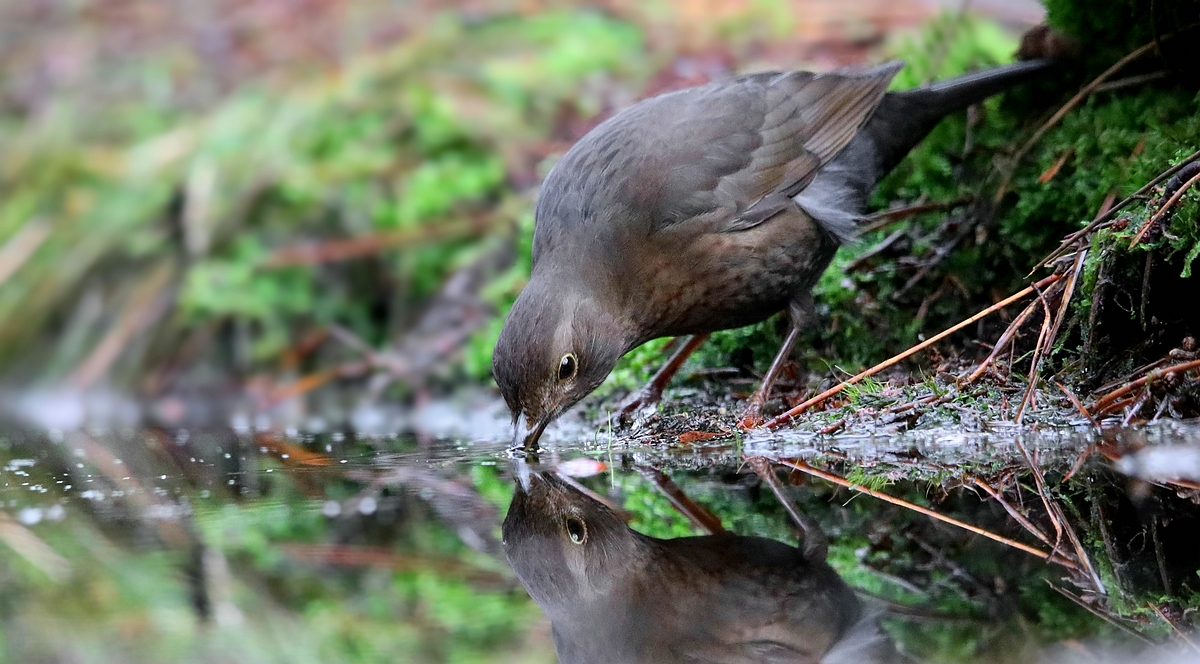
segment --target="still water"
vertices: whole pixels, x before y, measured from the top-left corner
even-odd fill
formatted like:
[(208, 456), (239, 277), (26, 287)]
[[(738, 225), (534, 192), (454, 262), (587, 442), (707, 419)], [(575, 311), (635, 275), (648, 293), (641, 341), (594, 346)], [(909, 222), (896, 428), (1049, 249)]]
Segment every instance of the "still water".
[(955, 662), (1194, 661), (1200, 652), (1188, 643), (1200, 589), (1200, 424), (1165, 423), (1138, 430), (1067, 428), (1034, 431), (992, 426), (973, 433), (944, 429), (871, 434), (731, 436), (664, 443), (566, 427), (539, 456), (528, 458), (506, 452), (504, 423), (490, 414), (439, 435), (307, 433), (242, 420), (223, 428), (56, 428), (10, 425), (0, 431), (0, 662)]

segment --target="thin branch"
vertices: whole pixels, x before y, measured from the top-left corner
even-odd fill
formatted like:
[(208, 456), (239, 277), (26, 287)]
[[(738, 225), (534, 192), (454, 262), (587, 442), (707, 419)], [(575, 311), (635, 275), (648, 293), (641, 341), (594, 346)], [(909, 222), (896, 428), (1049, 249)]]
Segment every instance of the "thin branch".
[(1006, 500), (1003, 497), (1002, 493), (992, 487), (981, 479), (975, 478), (974, 484), (986, 492), (1004, 508), (1007, 513), (1011, 516), (1023, 527), (1037, 538), (1048, 546), (1054, 547), (1055, 546), (1044, 532), (1031, 522)]
[(1125, 625), (1117, 621), (1110, 615), (1100, 611), (1072, 593), (1054, 584), (1047, 580), (1047, 584), (1054, 590), (1090, 613), (1128, 634), (1148, 644), (1154, 643), (1150, 639)]
[(1053, 381), (1056, 386), (1065, 394), (1068, 399), (1085, 418), (1099, 431), (1100, 425), (1092, 416), (1070, 389), (1058, 381)]
[(636, 467), (640, 474), (665, 496), (673, 508), (686, 518), (694, 525), (708, 534), (717, 534), (725, 532), (723, 525), (718, 517), (702, 505), (697, 504), (676, 485), (671, 478), (660, 470), (647, 466), (640, 466)]
[(982, 376), (1013, 339), (1021, 327), (1037, 308), (1039, 302), (1035, 300), (1028, 305), (1010, 324), (996, 342), (991, 352), (966, 379), (967, 384), (974, 383)]
[(1185, 182), (1157, 211), (1142, 227), (1141, 229), (1131, 242), (1129, 248), (1131, 249), (1141, 242), (1148, 233), (1151, 228), (1166, 214), (1171, 210), (1185, 193), (1196, 183), (1200, 180), (1200, 171), (1198, 173)]
[(1139, 388), (1148, 382), (1158, 380), (1169, 374), (1189, 371), (1200, 367), (1200, 360), (1195, 360), (1160, 369), (1156, 369), (1144, 376), (1121, 387), (1116, 389), (1095, 401), (1089, 409), (1095, 416), (1119, 399)]
[(1049, 130), (1113, 75), (1130, 63), (1155, 49), (1158, 44), (1155, 40), (1140, 47), (1122, 58), (1085, 86), (1044, 123), (1017, 152), (1013, 158), (1008, 172), (996, 195), (995, 199), (998, 203), (1007, 192), (1013, 174), (1017, 166), (1035, 144), (1039, 142)]
[(1055, 274), (1045, 278), (1033, 285), (985, 309), (971, 317), (918, 344), (899, 354), (866, 370), (806, 401), (767, 422), (764, 426), (769, 429), (775, 429), (787, 423), (796, 416), (821, 403), (842, 391), (847, 387), (896, 364), (930, 346), (944, 338), (1011, 304), (1024, 298), (1033, 292), (1035, 287), (1044, 287), (1059, 280), (1063, 276)]
[(837, 475), (820, 470), (800, 460), (777, 459), (776, 463), (789, 467), (849, 489), (919, 513), (966, 530), (1071, 569), (1077, 569), (1075, 563), (1057, 554), (1051, 554), (1032, 546), (1027, 545), (939, 513), (914, 503), (855, 484)]
[(1200, 150), (1197, 150), (1174, 166), (1169, 168), (1139, 189), (1098, 216), (1091, 222), (1083, 228), (1070, 234), (1061, 242), (1059, 247), (1046, 256), (1031, 269), (1030, 274), (1059, 257), (1080, 239), (1085, 237), (1102, 225), (1112, 220), (1118, 212), (1135, 200), (1138, 200), (1160, 183), (1171, 177), (1190, 163), (1200, 158)]
[(747, 463), (754, 471), (770, 488), (780, 503), (803, 535), (803, 540), (800, 547), (808, 560), (825, 560), (828, 552), (828, 541), (826, 535), (815, 523), (799, 510), (784, 490), (769, 460), (761, 456), (747, 459)]
[(1039, 368), (1051, 326), (1052, 314), (1041, 290), (1037, 291), (1038, 300), (1042, 305), (1044, 312), (1044, 316), (1037, 341), (1035, 345), (1026, 388), (1014, 419), (1016, 424), (1020, 426), (1025, 409), (1033, 405)]

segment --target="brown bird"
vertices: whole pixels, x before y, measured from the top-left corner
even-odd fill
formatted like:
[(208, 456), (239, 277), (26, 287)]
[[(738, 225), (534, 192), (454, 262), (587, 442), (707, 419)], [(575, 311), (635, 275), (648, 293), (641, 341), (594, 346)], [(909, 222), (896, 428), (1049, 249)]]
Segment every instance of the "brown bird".
[(555, 648), (562, 664), (700, 663), (895, 664), (905, 661), (847, 585), (824, 560), (824, 546), (805, 547), (810, 553), (774, 540), (727, 534), (661, 540), (632, 531), (613, 511), (550, 474), (533, 473), (525, 487), (518, 487), (503, 525), (503, 544), (508, 562), (533, 599), (551, 620)]
[[(690, 352), (709, 332), (749, 325), (786, 310), (793, 327), (747, 412), (753, 421), (812, 308), (811, 290), (839, 246), (853, 234), (870, 190), (947, 114), (966, 107), (1048, 68), (1050, 60), (1030, 60), (973, 73), (909, 92), (885, 93), (902, 62), (825, 74), (802, 72), (753, 74), (654, 97), (633, 105), (591, 130), (562, 157), (543, 182), (535, 212), (531, 278), (508, 315), (494, 351), (492, 372), (513, 415), (516, 443), (527, 428), (526, 447), (533, 448), (546, 425), (601, 384), (623, 354), (650, 340), (664, 336), (699, 335), (684, 349)], [(677, 356), (650, 386), (659, 392), (683, 359)]]

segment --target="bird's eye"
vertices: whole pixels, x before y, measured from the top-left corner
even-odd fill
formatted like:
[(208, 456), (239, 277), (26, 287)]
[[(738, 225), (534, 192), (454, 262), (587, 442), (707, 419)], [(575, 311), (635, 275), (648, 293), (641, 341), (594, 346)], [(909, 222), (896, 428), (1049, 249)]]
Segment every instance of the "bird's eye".
[(565, 381), (574, 377), (577, 370), (577, 362), (574, 354), (568, 353), (561, 358), (558, 370), (558, 377), (560, 381)]
[(582, 545), (587, 540), (587, 530), (583, 521), (575, 517), (568, 517), (566, 520), (566, 526), (567, 532), (572, 542)]

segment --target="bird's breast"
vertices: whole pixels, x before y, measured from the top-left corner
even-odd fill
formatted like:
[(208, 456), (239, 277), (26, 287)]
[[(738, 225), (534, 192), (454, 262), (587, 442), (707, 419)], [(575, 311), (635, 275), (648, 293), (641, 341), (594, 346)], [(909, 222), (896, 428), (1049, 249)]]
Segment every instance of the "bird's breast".
[(639, 323), (644, 339), (731, 329), (758, 322), (786, 308), (796, 298), (810, 291), (836, 251), (836, 243), (799, 209), (782, 213), (758, 226), (743, 231), (704, 233), (689, 237), (673, 230), (656, 235), (638, 249), (637, 268), (617, 276), (625, 282), (626, 303), (631, 318)]

